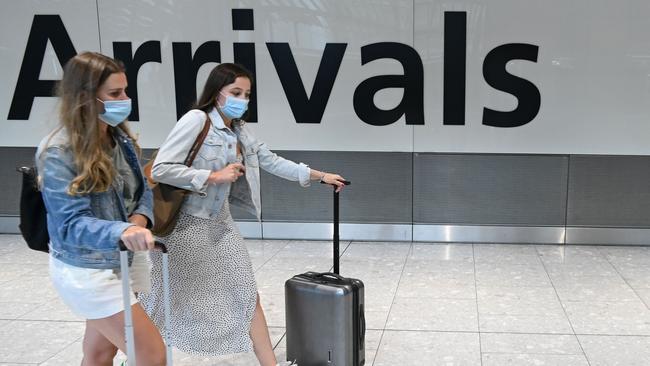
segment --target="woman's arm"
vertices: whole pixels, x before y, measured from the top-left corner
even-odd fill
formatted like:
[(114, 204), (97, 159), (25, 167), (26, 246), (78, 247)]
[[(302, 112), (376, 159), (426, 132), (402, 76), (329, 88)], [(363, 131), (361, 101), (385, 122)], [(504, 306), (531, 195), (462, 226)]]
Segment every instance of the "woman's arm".
[(144, 185), (144, 190), (142, 195), (139, 200), (135, 209), (132, 214), (129, 218), (129, 222), (133, 223), (139, 226), (146, 228), (151, 228), (153, 225), (153, 195), (150, 187), (145, 180)]
[(192, 146), (196, 140), (202, 129), (206, 120), (204, 111), (193, 110), (184, 115), (177, 123), (161, 146), (155, 159), (152, 170), (152, 177), (155, 181), (171, 185), (188, 190), (199, 192), (205, 192), (207, 185), (207, 181), (211, 171), (203, 169), (198, 169), (184, 165), (186, 159)]
[(303, 186), (308, 186), (312, 180), (319, 180), (337, 187), (337, 193), (345, 186), (343, 177), (337, 174), (329, 173), (313, 169), (302, 163), (296, 163), (281, 157), (271, 151), (266, 144), (254, 138), (250, 131), (246, 131), (251, 142), (250, 143), (258, 158), (260, 167), (272, 174), (291, 181), (298, 181)]
[(48, 215), (52, 216), (55, 226), (47, 229), (58, 232), (58, 237), (67, 242), (75, 244), (95, 245), (99, 248), (105, 248), (116, 247), (123, 233), (134, 224), (125, 222), (105, 220), (95, 217), (91, 209), (90, 195), (68, 195), (68, 188), (71, 181), (76, 177), (71, 156), (60, 148), (52, 147), (45, 152), (42, 174), (42, 192)]
[(129, 217), (129, 222), (133, 224), (143, 228), (147, 228), (151, 227), (149, 218), (143, 215), (139, 214), (134, 214)]
[(328, 173), (320, 171), (310, 168), (310, 180), (318, 180), (321, 182), (328, 184), (333, 185), (337, 187), (336, 191), (339, 192), (345, 187), (345, 179), (341, 176), (337, 174), (333, 173)]

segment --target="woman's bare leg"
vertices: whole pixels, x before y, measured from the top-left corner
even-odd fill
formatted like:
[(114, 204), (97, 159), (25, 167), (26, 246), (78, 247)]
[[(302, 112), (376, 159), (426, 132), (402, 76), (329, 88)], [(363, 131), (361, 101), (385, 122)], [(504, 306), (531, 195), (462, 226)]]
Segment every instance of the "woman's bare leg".
[[(166, 363), (166, 351), (164, 343), (158, 330), (139, 304), (132, 305), (133, 322), (137, 362), (138, 366), (164, 366)], [(125, 353), (126, 351), (124, 325), (124, 311), (106, 318), (90, 320), (87, 321), (87, 327), (91, 327), (95, 331)]]
[(276, 359), (271, 342), (267, 324), (263, 310), (260, 303), (259, 293), (257, 297), (256, 307), (254, 313), (251, 325), (250, 334), (253, 344), (254, 351), (261, 366), (276, 366)]
[(83, 341), (83, 358), (80, 366), (113, 366), (113, 360), (117, 352), (118, 348), (99, 332), (87, 323)]

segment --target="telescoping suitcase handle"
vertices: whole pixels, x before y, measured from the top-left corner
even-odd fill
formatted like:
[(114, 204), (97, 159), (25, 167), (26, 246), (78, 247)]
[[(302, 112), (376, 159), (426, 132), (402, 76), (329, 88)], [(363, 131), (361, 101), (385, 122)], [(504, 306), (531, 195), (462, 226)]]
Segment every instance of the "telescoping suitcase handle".
[[(123, 299), (124, 303), (125, 333), (127, 353), (127, 366), (136, 366), (136, 354), (132, 314), (130, 302), (130, 292), (128, 256), (128, 250), (122, 241), (119, 242), (120, 256), (120, 261), (122, 281)], [(154, 247), (162, 252), (163, 295), (165, 320), (165, 330), (163, 335), (166, 345), (166, 366), (172, 366), (172, 346), (168, 336), (170, 326), (170, 307), (169, 284), (169, 265), (167, 248), (163, 243), (156, 241)]]
[[(334, 225), (333, 242), (333, 273), (339, 275), (339, 249), (340, 245), (339, 228), (339, 192), (336, 191), (337, 187), (338, 186), (332, 185), (334, 189), (333, 200), (334, 201), (333, 206)], [(351, 181), (344, 180), (343, 183), (346, 185), (350, 185)], [(322, 181), (321, 180), (321, 184), (329, 184)]]

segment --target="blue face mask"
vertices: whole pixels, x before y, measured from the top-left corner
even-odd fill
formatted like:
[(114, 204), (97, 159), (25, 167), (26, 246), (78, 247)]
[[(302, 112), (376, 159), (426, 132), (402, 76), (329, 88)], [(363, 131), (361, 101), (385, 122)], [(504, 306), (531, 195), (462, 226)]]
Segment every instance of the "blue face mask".
[(219, 107), (222, 113), (228, 118), (233, 119), (237, 119), (241, 118), (246, 111), (249, 100), (245, 99), (237, 98), (231, 95), (227, 95), (225, 104)]
[(104, 113), (99, 113), (99, 118), (110, 126), (115, 127), (121, 123), (125, 121), (131, 112), (131, 99), (121, 100), (117, 100), (103, 101), (96, 99), (103, 103), (104, 107)]

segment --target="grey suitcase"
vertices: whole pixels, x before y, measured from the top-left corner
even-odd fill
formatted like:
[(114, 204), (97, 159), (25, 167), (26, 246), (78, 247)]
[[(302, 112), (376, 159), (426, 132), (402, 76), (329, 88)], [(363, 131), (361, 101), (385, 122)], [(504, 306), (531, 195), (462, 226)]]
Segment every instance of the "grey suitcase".
[(365, 327), (364, 304), (364, 283), (357, 279), (343, 277), (339, 275), (339, 195), (334, 191), (334, 236), (333, 240), (334, 258), (333, 272), (322, 273), (308, 272), (294, 276), (285, 283), (286, 339), (287, 360), (296, 361), (299, 366), (361, 366), (365, 364)]
[[(132, 314), (130, 303), (130, 290), (128, 255), (128, 250), (121, 241), (120, 243), (120, 263), (122, 282), (122, 286), (125, 315), (125, 334), (127, 353), (127, 366), (136, 366), (136, 353)], [(166, 345), (166, 366), (172, 366), (172, 346), (166, 331), (170, 328), (170, 308), (169, 285), (169, 275), (168, 254), (165, 245), (156, 241), (156, 248), (162, 252), (163, 297), (165, 321), (165, 331), (163, 335)]]

